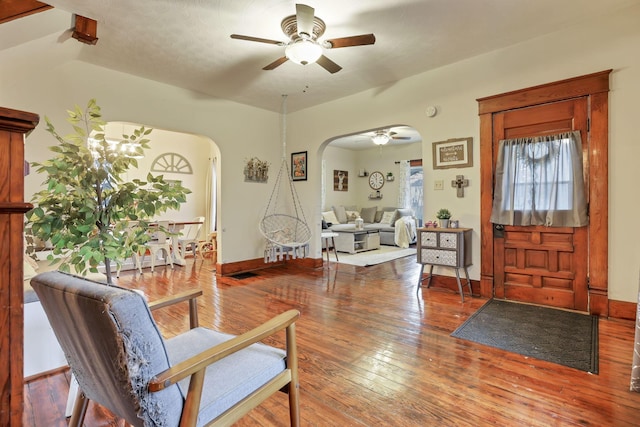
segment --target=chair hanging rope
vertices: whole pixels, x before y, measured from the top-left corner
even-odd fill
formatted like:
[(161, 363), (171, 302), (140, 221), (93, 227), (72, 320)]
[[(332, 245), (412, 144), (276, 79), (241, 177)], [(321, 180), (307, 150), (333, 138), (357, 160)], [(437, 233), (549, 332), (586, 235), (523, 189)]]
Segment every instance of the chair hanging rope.
[[(282, 136), (282, 159), (279, 171), (263, 217), (259, 224), (260, 231), (267, 241), (264, 256), (265, 262), (274, 262), (291, 258), (303, 258), (307, 256), (311, 237), (311, 231), (308, 225), (297, 194), (295, 190), (286, 157), (286, 95), (283, 95)], [(288, 184), (288, 194), (286, 190), (286, 184)]]

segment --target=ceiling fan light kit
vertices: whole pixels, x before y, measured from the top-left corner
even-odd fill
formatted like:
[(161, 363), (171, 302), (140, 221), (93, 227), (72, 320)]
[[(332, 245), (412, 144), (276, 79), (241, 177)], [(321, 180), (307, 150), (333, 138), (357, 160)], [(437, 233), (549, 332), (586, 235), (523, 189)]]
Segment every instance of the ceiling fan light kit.
[(323, 20), (315, 16), (314, 8), (303, 4), (296, 4), (296, 15), (287, 16), (282, 20), (281, 25), (282, 30), (289, 40), (285, 42), (274, 40), (236, 34), (232, 34), (231, 38), (236, 39), (285, 46), (285, 56), (281, 57), (264, 67), (263, 70), (272, 70), (281, 65), (288, 60), (298, 64), (305, 65), (317, 62), (321, 67), (333, 74), (343, 69), (323, 54), (324, 49), (331, 49), (356, 46), (371, 45), (375, 44), (375, 36), (371, 34), (344, 37), (319, 41), (320, 37), (324, 34), (326, 26)]
[(322, 47), (316, 43), (312, 41), (304, 39), (300, 39), (288, 45), (285, 49), (285, 55), (287, 58), (295, 63), (303, 65), (314, 63), (322, 56)]
[(384, 145), (388, 143), (390, 139), (390, 137), (388, 133), (381, 131), (377, 131), (372, 137), (372, 142), (376, 145)]

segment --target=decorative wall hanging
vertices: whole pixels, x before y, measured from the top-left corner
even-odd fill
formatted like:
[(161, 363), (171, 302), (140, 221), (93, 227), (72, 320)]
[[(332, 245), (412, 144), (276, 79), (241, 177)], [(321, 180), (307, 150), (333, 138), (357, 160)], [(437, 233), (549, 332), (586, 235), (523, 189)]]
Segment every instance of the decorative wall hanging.
[(334, 191), (348, 191), (348, 171), (335, 170), (333, 175), (334, 179)]
[(307, 164), (307, 151), (302, 152), (291, 153), (291, 162), (292, 178), (294, 181), (298, 181), (307, 180), (308, 167)]
[(192, 166), (188, 160), (183, 156), (177, 153), (165, 153), (158, 156), (153, 162), (151, 166), (151, 171), (158, 172), (166, 172), (188, 174), (193, 174)]
[(473, 167), (473, 156), (472, 158), (473, 148), (472, 143), (473, 137), (466, 138), (450, 139), (446, 141), (435, 142), (432, 144), (433, 154), (433, 169), (439, 169), (456, 168)]
[(256, 157), (247, 160), (245, 168), (244, 167), (245, 182), (257, 182), (266, 183), (268, 180), (269, 162), (260, 160)]
[(457, 175), (455, 180), (451, 180), (451, 185), (452, 187), (457, 189), (457, 197), (461, 198), (464, 197), (464, 188), (468, 186), (469, 185), (469, 181), (468, 179), (464, 179), (464, 175)]

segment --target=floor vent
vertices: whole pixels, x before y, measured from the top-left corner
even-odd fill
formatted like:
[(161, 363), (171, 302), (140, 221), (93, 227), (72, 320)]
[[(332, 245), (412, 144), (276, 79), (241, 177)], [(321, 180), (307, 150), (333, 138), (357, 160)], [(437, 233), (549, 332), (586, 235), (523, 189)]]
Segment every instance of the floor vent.
[(243, 272), (241, 273), (234, 274), (229, 276), (234, 279), (241, 280), (249, 278), (258, 276), (258, 274), (251, 272)]

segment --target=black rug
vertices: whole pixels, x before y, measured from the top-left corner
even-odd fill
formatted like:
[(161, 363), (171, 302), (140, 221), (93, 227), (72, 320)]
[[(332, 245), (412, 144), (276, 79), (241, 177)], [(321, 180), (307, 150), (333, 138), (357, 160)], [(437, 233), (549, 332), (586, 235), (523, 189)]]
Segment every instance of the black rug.
[(598, 373), (598, 317), (569, 311), (491, 299), (452, 333), (452, 336), (505, 350), (596, 374)]

